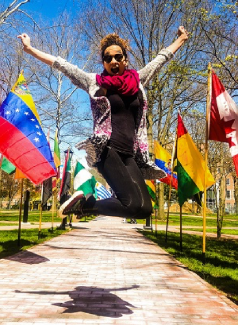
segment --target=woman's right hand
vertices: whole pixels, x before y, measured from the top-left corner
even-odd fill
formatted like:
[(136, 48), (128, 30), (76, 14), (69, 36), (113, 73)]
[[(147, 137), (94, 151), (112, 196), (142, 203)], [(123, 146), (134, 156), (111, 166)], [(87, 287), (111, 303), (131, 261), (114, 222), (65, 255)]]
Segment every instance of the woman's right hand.
[(31, 46), (30, 37), (25, 33), (22, 34), (17, 36), (17, 38), (20, 38), (22, 42), (24, 51), (26, 51), (27, 53), (27, 51)]

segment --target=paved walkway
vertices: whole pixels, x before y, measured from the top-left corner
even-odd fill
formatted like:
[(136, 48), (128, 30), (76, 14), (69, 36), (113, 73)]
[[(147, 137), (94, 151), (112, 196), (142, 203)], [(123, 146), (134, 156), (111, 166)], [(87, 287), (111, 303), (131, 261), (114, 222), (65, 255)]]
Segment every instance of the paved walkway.
[(77, 224), (77, 228), (61, 236), (5, 259), (0, 260), (0, 324), (9, 325), (20, 323), (25, 325), (40, 324), (87, 324), (96, 325), (100, 324), (141, 325), (209, 324), (238, 325), (238, 307), (195, 274), (189, 271), (159, 247), (136, 232), (137, 225), (123, 224), (121, 218), (99, 217), (88, 223)]

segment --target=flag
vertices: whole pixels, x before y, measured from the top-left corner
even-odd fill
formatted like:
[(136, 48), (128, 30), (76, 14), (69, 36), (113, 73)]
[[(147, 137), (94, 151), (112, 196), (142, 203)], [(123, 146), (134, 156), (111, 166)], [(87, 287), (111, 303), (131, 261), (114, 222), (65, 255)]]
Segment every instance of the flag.
[(155, 203), (156, 199), (156, 193), (155, 184), (154, 180), (145, 180), (145, 181), (147, 188), (148, 191), (151, 197), (151, 198)]
[(16, 168), (9, 160), (4, 157), (2, 159), (1, 168), (2, 170), (10, 175), (14, 173), (16, 169)]
[(147, 188), (148, 191), (150, 195), (152, 203), (152, 205), (154, 208), (158, 208), (158, 204), (157, 200), (156, 193), (155, 181), (153, 180), (145, 180), (145, 181)]
[[(171, 184), (176, 190), (178, 187), (177, 177), (176, 173), (173, 173), (172, 173), (171, 169), (171, 155), (156, 141), (154, 141), (154, 148), (155, 160), (155, 164), (166, 173), (167, 176), (163, 178), (160, 179), (160, 181), (169, 185)], [(172, 179), (172, 174), (174, 175)]]
[(41, 205), (43, 206), (47, 203), (48, 199), (52, 196), (52, 177), (51, 177), (48, 179), (43, 181), (42, 187), (41, 198)]
[(64, 165), (62, 178), (61, 183), (60, 191), (59, 194), (60, 198), (60, 202), (61, 204), (66, 200), (70, 190), (71, 184), (71, 164), (70, 149), (68, 149), (67, 152)]
[(42, 129), (40, 120), (31, 95), (23, 75), (21, 73), (16, 83), (0, 107), (0, 152), (14, 165), (26, 175), (33, 183), (37, 184), (50, 177), (56, 174), (53, 158), (44, 133)]
[(16, 168), (15, 175), (14, 174), (14, 179), (23, 179), (27, 178), (25, 174), (21, 172), (18, 168)]
[(97, 181), (96, 180), (94, 176), (78, 161), (77, 161), (74, 173), (74, 189), (77, 191), (81, 191), (83, 192), (85, 196), (90, 193), (93, 194), (95, 194), (95, 186)]
[(19, 179), (26, 178), (26, 176), (17, 168), (7, 159), (4, 157), (2, 157), (2, 160), (1, 169), (10, 175), (14, 173), (15, 173), (14, 178), (15, 179)]
[(233, 160), (237, 176), (238, 176), (238, 135), (237, 131), (238, 127), (238, 109), (234, 101), (230, 96), (219, 79), (214, 72), (212, 72), (211, 93), (211, 108), (210, 113), (209, 134), (208, 139), (223, 142), (228, 142), (230, 150)]
[[(46, 204), (48, 200), (52, 195), (52, 178), (54, 177), (51, 177), (43, 181), (42, 185), (41, 198), (41, 205), (42, 207)], [(50, 148), (50, 129), (48, 130), (47, 139)]]
[(60, 167), (61, 163), (60, 158), (60, 151), (58, 137), (58, 130), (56, 129), (55, 137), (54, 142), (54, 162), (57, 170), (57, 174), (56, 177), (53, 178), (52, 182), (52, 186), (54, 193), (57, 189), (57, 185), (59, 184), (60, 176)]
[(96, 185), (97, 198), (100, 199), (104, 199), (111, 198), (112, 196), (112, 195), (101, 183), (97, 182)]
[(57, 169), (61, 164), (60, 157), (60, 151), (58, 139), (58, 130), (56, 130), (54, 142), (54, 162)]
[(176, 167), (178, 183), (178, 195), (179, 205), (182, 206), (185, 201), (201, 191), (204, 191), (204, 178), (206, 172), (206, 179), (207, 189), (215, 183), (214, 179), (207, 167), (206, 168), (205, 163), (201, 154), (196, 147), (192, 139), (186, 129), (183, 123), (181, 116), (178, 113), (177, 143), (176, 152), (177, 163)]

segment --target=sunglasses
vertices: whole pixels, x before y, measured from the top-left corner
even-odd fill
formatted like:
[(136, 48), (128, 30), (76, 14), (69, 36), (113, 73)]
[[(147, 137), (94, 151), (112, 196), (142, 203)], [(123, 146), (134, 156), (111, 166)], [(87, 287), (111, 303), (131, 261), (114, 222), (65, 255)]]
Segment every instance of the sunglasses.
[(123, 59), (124, 55), (122, 54), (115, 54), (114, 56), (110, 55), (107, 55), (103, 56), (103, 61), (107, 62), (105, 63), (110, 63), (114, 57), (117, 62), (121, 62)]

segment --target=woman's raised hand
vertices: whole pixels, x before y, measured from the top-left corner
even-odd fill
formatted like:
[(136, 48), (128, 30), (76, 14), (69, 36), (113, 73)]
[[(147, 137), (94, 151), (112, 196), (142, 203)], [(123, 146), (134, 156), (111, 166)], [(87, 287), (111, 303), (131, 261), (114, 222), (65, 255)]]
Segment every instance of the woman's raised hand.
[(185, 28), (183, 27), (185, 26), (179, 26), (178, 30), (178, 34), (179, 38), (181, 36), (184, 40), (185, 41), (188, 39), (189, 35), (189, 34)]
[(52, 65), (56, 59), (56, 57), (50, 54), (48, 54), (33, 47), (31, 45), (30, 37), (25, 33), (21, 33), (23, 34), (16, 36), (20, 39), (21, 39), (23, 46), (23, 50), (37, 59), (51, 66), (53, 66)]
[(22, 43), (24, 48), (23, 47), (24, 51), (28, 52), (27, 51), (30, 47), (31, 46), (30, 37), (25, 33), (22, 34), (17, 36), (17, 37), (21, 39)]

